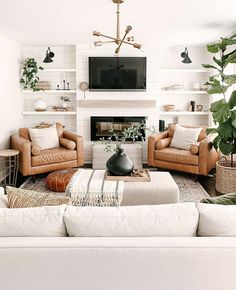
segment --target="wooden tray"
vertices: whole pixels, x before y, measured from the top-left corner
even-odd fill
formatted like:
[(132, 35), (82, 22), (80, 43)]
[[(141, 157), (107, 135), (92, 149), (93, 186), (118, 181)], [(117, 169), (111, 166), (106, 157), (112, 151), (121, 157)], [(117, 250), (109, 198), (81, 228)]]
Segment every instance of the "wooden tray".
[(132, 173), (128, 176), (117, 176), (111, 175), (108, 171), (106, 174), (106, 180), (115, 181), (133, 182), (150, 182), (151, 180), (151, 179), (150, 175), (149, 170), (145, 169), (140, 170), (134, 169)]

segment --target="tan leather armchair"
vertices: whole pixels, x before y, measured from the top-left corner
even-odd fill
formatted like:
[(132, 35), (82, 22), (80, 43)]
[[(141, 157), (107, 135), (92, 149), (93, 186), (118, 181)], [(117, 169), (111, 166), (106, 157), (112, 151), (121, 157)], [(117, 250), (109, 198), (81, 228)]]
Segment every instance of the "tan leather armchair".
[(59, 122), (56, 125), (59, 139), (60, 147), (51, 149), (44, 150), (40, 150), (40, 147), (34, 145), (31, 141), (28, 128), (23, 128), (19, 129), (19, 134), (11, 135), (11, 147), (20, 151), (19, 170), (23, 176), (27, 176), (54, 171), (55, 170), (83, 166), (84, 162), (83, 155), (84, 155), (83, 148), (83, 138), (74, 133), (64, 130), (63, 131), (63, 127)]
[(219, 159), (219, 153), (213, 148), (212, 143), (215, 136), (211, 135), (207, 136), (205, 127), (202, 129), (198, 139), (198, 143), (192, 146), (191, 146), (190, 150), (183, 150), (170, 147), (171, 140), (173, 136), (175, 128), (175, 124), (171, 124), (165, 132), (155, 135), (149, 136), (148, 141), (148, 163), (150, 166), (168, 169), (173, 170), (181, 171), (198, 175), (207, 175), (214, 168), (216, 163)]

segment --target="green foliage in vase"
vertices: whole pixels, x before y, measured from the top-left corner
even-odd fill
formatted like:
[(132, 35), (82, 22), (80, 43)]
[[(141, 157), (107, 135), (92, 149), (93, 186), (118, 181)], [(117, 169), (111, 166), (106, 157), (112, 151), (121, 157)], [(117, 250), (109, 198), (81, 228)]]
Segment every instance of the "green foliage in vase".
[(32, 89), (34, 92), (42, 90), (44, 89), (38, 88), (37, 89), (38, 80), (39, 82), (38, 72), (39, 70), (43, 70), (43, 68), (37, 64), (36, 60), (33, 58), (28, 58), (24, 61), (23, 65), (23, 69), (22, 76), (20, 79), (20, 82), (24, 90), (25, 89)]
[(70, 98), (66, 96), (61, 96), (60, 99), (61, 100), (65, 102), (71, 102)]
[(112, 134), (111, 135), (110, 137), (106, 139), (102, 138), (98, 141), (95, 142), (97, 143), (101, 143), (105, 145), (104, 151), (108, 152), (117, 151), (122, 145), (123, 143), (128, 142), (134, 142), (140, 140), (140, 138), (143, 143), (145, 141), (142, 133), (144, 132), (148, 132), (148, 131), (152, 134), (156, 133), (157, 131), (154, 126), (150, 127), (147, 127), (145, 123), (143, 122), (136, 126), (131, 126), (126, 128), (122, 131), (117, 132), (112, 128), (108, 131)]
[(214, 54), (213, 59), (214, 64), (204, 64), (202, 65), (204, 68), (211, 69), (216, 73), (209, 77), (209, 81), (205, 84), (208, 86), (208, 94), (221, 94), (223, 98), (211, 104), (210, 110), (212, 114), (214, 122), (217, 126), (216, 128), (208, 128), (207, 131), (208, 134), (217, 133), (217, 135), (213, 142), (215, 149), (219, 148), (222, 153), (226, 155), (231, 155), (231, 166), (233, 166), (233, 156), (236, 152), (236, 112), (235, 108), (236, 104), (236, 89), (232, 92), (228, 101), (226, 95), (227, 90), (233, 85), (236, 84), (236, 74), (226, 74), (226, 68), (231, 64), (236, 63), (236, 49), (234, 49), (236, 44), (236, 34), (235, 34), (227, 38), (222, 38), (218, 41), (212, 44), (207, 45), (207, 48), (210, 53)]

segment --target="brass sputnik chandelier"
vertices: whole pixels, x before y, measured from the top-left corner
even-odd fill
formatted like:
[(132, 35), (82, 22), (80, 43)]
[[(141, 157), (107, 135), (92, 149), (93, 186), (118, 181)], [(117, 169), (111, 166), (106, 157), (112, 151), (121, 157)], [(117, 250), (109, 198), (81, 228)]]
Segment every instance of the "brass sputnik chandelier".
[(124, 2), (124, 0), (111, 0), (114, 2), (113, 3), (117, 4), (117, 18), (116, 33), (116, 37), (113, 37), (105, 35), (100, 32), (96, 31), (93, 32), (93, 35), (99, 37), (103, 37), (111, 40), (107, 41), (95, 41), (94, 44), (97, 48), (97, 46), (102, 46), (103, 44), (110, 43), (114, 43), (118, 46), (117, 47), (115, 50), (115, 54), (118, 54), (123, 43), (126, 44), (133, 46), (134, 48), (141, 49), (141, 44), (135, 43), (134, 41), (134, 37), (132, 36), (127, 36), (132, 29), (133, 28), (129, 25), (127, 26), (123, 37), (121, 39), (120, 34), (120, 4)]

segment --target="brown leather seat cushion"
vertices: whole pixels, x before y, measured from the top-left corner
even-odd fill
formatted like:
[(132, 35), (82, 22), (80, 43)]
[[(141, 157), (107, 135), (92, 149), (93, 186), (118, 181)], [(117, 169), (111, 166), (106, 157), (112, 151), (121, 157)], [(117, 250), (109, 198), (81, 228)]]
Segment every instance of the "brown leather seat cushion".
[(75, 150), (70, 150), (60, 147), (58, 148), (49, 149), (45, 150), (41, 150), (41, 154), (36, 156), (32, 156), (32, 166), (39, 166), (51, 164), (55, 163), (59, 163), (69, 161), (76, 160), (77, 158), (77, 151)]
[(49, 174), (46, 179), (46, 183), (48, 187), (51, 191), (58, 192), (65, 192), (67, 186), (75, 172), (79, 170), (75, 168), (70, 168), (72, 169), (64, 169), (55, 171)]
[(198, 155), (192, 155), (190, 151), (186, 150), (182, 150), (174, 148), (170, 148), (169, 147), (159, 150), (155, 150), (155, 159), (168, 162), (185, 164), (198, 166)]

